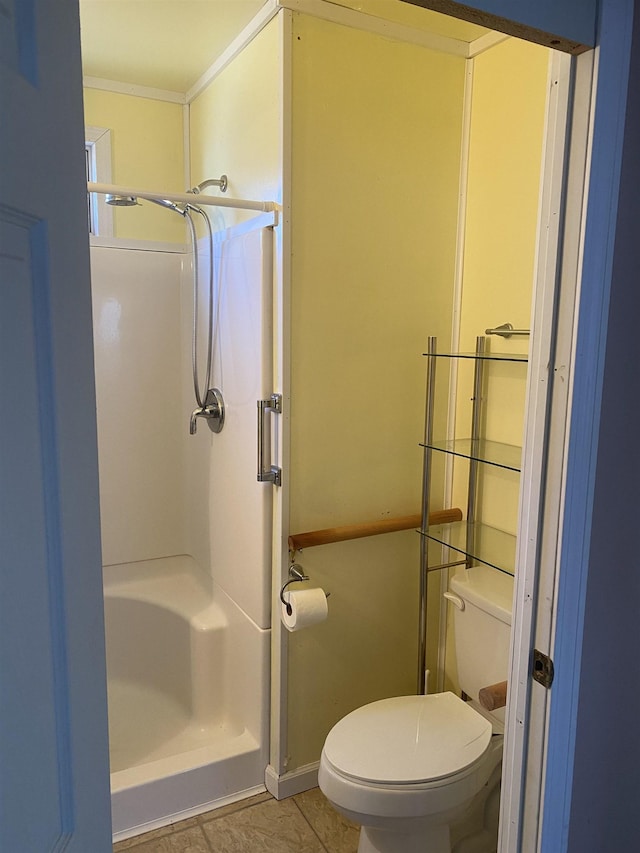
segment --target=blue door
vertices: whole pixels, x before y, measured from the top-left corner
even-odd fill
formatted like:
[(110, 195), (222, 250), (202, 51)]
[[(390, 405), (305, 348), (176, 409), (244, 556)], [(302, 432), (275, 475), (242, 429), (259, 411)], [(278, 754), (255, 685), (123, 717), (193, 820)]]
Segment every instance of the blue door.
[(79, 28), (77, 0), (2, 0), (0, 7), (0, 850), (10, 853), (46, 853), (65, 850), (76, 853), (107, 853), (111, 848), (107, 728), (94, 391)]

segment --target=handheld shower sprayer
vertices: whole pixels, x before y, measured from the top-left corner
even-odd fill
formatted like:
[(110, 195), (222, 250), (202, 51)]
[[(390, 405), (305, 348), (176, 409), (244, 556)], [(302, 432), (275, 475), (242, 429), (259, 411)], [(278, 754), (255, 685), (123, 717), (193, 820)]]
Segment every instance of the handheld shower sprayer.
[(183, 216), (185, 216), (190, 205), (180, 205), (174, 202), (168, 200), (162, 199), (149, 199), (149, 201), (158, 205), (174, 211), (178, 213)]
[[(118, 207), (123, 207), (140, 206), (137, 197), (133, 196), (120, 196), (111, 194), (107, 194), (105, 199), (107, 204)], [(190, 205), (180, 205), (174, 202), (164, 199), (146, 199), (149, 201), (160, 206), (173, 210), (184, 217)]]

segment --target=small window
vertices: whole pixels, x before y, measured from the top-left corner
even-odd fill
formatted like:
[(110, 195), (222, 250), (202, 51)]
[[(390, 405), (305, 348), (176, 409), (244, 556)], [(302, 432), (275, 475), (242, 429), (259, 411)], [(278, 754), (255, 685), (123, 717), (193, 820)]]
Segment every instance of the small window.
[[(111, 183), (111, 141), (109, 129), (93, 127), (85, 127), (85, 152), (87, 180), (102, 183)], [(88, 201), (88, 219), (89, 233), (94, 236), (109, 237), (113, 236), (113, 209), (106, 203), (104, 195), (93, 193), (87, 195)]]

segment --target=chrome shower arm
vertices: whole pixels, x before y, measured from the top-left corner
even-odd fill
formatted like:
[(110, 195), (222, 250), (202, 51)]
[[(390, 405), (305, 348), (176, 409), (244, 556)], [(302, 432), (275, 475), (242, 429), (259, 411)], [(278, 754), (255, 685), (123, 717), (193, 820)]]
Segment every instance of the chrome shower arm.
[(228, 180), (227, 175), (223, 174), (219, 179), (208, 179), (200, 183), (189, 191), (190, 193), (199, 194), (205, 189), (211, 186), (215, 186), (219, 187), (221, 192), (226, 192), (228, 187)]

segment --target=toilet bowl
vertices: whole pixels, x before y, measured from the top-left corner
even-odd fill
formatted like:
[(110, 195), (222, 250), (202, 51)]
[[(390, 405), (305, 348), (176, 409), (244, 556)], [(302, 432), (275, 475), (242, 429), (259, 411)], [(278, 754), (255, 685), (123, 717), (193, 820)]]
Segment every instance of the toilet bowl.
[(498, 828), (495, 804), (499, 799), (505, 709), (489, 713), (477, 704), (481, 688), (507, 679), (513, 578), (484, 565), (465, 569), (451, 578), (447, 596), (453, 608), (456, 658), (460, 687), (470, 699), (469, 703), (450, 693), (398, 697), (375, 702), (357, 709), (338, 722), (328, 734), (321, 758), (318, 778), (321, 790), (338, 811), (362, 826), (358, 853), (451, 853), (452, 826), (457, 850), (496, 850)]
[(327, 737), (320, 761), (319, 784), (326, 797), (340, 813), (362, 826), (358, 852), (366, 853), (450, 853), (450, 824), (464, 814), (483, 789), (502, 757), (502, 735), (495, 736), (490, 722), (452, 692), (422, 696), (408, 696), (382, 700), (357, 709), (337, 723)]

